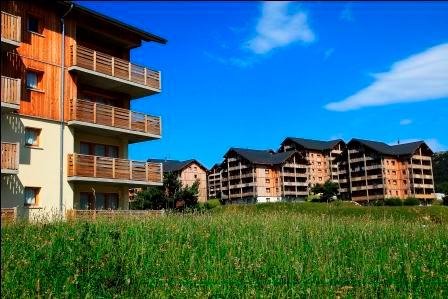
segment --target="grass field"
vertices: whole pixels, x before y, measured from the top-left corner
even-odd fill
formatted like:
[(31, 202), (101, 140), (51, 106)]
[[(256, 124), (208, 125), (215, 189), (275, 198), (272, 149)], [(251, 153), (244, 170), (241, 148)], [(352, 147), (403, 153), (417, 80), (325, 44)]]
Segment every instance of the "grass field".
[(282, 203), (244, 206), (231, 206), (219, 207), (206, 214), (190, 215), (170, 215), (159, 218), (31, 225), (20, 224), (1, 227), (1, 284), (3, 297), (135, 297), (228, 297), (331, 297), (448, 298), (448, 208), (440, 206), (424, 207), (358, 207), (345, 204), (341, 205), (309, 203)]

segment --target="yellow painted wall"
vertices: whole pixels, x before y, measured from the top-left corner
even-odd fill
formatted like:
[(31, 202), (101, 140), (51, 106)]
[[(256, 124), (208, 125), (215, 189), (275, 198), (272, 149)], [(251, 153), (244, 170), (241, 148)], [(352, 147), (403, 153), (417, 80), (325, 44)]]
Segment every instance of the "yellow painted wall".
[[(1, 197), (1, 208), (17, 207), (18, 215), (26, 218), (33, 219), (37, 217), (42, 217), (53, 216), (59, 213), (60, 204), (59, 185), (60, 162), (59, 158), (60, 146), (60, 125), (56, 122), (12, 114), (2, 114), (1, 131), (2, 141), (7, 142), (19, 142), (19, 171), (18, 175), (2, 175)], [(65, 126), (64, 133), (64, 164), (63, 187), (63, 209), (71, 209), (73, 205), (73, 190), (71, 185), (67, 181), (67, 154), (73, 152), (74, 142), (72, 130)], [(39, 194), (39, 203), (37, 207), (31, 208), (24, 206), (24, 187), (37, 187), (41, 188)], [(35, 148), (25, 146), (25, 127), (31, 127), (41, 129), (39, 147)]]

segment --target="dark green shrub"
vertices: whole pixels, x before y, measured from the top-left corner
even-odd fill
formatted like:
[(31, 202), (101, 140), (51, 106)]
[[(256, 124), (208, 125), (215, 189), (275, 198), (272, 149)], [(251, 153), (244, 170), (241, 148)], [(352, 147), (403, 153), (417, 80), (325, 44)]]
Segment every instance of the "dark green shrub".
[(403, 204), (406, 206), (416, 206), (420, 204), (420, 202), (417, 198), (413, 197), (408, 197), (404, 200)]
[(396, 197), (393, 197), (385, 199), (384, 204), (387, 206), (401, 206), (403, 205), (403, 201), (400, 198)]
[(219, 199), (211, 199), (206, 202), (205, 203), (205, 208), (209, 210), (219, 206), (221, 205), (221, 203)]
[(371, 201), (371, 205), (376, 206), (384, 206), (384, 200), (376, 200), (372, 202)]
[(445, 205), (448, 206), (448, 195), (444, 197), (442, 202), (444, 206)]

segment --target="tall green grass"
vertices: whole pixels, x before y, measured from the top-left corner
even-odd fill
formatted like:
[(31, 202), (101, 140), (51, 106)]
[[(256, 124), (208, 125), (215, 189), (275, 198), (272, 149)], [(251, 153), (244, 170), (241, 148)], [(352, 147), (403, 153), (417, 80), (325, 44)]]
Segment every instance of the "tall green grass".
[(153, 297), (229, 297), (380, 297), (399, 298), (418, 297), (447, 298), (448, 291), (448, 209), (444, 207), (357, 207), (320, 204), (267, 204), (263, 205), (218, 207), (211, 213), (192, 215), (170, 215), (159, 218), (31, 225), (24, 224), (2, 227), (1, 261), (2, 293), (3, 297)]

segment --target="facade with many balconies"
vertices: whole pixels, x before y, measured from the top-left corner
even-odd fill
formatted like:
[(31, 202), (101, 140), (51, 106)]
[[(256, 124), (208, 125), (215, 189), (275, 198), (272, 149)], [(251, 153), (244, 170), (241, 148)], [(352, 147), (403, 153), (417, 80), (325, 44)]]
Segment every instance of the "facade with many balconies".
[(358, 202), (367, 202), (385, 199), (391, 197), (398, 197), (403, 199), (410, 196), (417, 198), (424, 202), (433, 200), (435, 196), (433, 175), (432, 168), (432, 157), (433, 153), (426, 143), (422, 141), (393, 145), (389, 145), (382, 142), (358, 139), (352, 139), (347, 145), (347, 162), (350, 173), (349, 177), (350, 181), (351, 199)]
[(330, 180), (338, 185), (340, 194), (342, 198), (348, 198), (349, 191), (347, 170), (341, 162), (341, 156), (346, 146), (343, 140), (340, 139), (328, 141), (324, 141), (300, 138), (287, 137), (281, 144), (279, 152), (294, 150), (300, 152), (306, 159), (306, 163), (304, 164), (307, 181), (308, 193), (310, 192), (310, 188), (316, 184), (322, 184), (329, 180)]
[(162, 184), (163, 170), (161, 163), (129, 160), (127, 144), (153, 140), (161, 138), (161, 118), (132, 110), (131, 105), (133, 99), (155, 95), (161, 92), (161, 72), (130, 62), (130, 50), (139, 47), (144, 42), (166, 43), (165, 39), (131, 26), (68, 1), (57, 1), (53, 2), (36, 0), (32, 2), (10, 1), (2, 3), (2, 51), (1, 55), (2, 151), (2, 209), (15, 209), (18, 215), (30, 218), (51, 214), (63, 217), (67, 211), (81, 209), (99, 210), (128, 208), (128, 188)]
[(279, 151), (231, 148), (224, 156), (224, 162), (215, 166), (209, 176), (209, 194), (215, 195), (219, 184), (222, 200), (230, 202), (262, 202), (295, 199), (303, 199), (311, 193), (311, 189), (317, 182), (321, 184), (329, 180), (337, 184), (339, 188), (339, 198), (364, 203), (382, 200), (391, 197), (398, 197), (402, 199), (412, 196), (420, 200), (424, 203), (434, 199), (434, 187), (432, 169), (432, 150), (422, 141), (396, 145), (391, 146), (381, 142), (357, 139), (353, 139), (346, 145), (342, 140), (324, 141), (289, 137), (282, 142)]
[(221, 179), (222, 174), (222, 170), (220, 164), (216, 164), (208, 171), (207, 175), (207, 179), (208, 193), (209, 199), (217, 198), (221, 198), (222, 178)]

